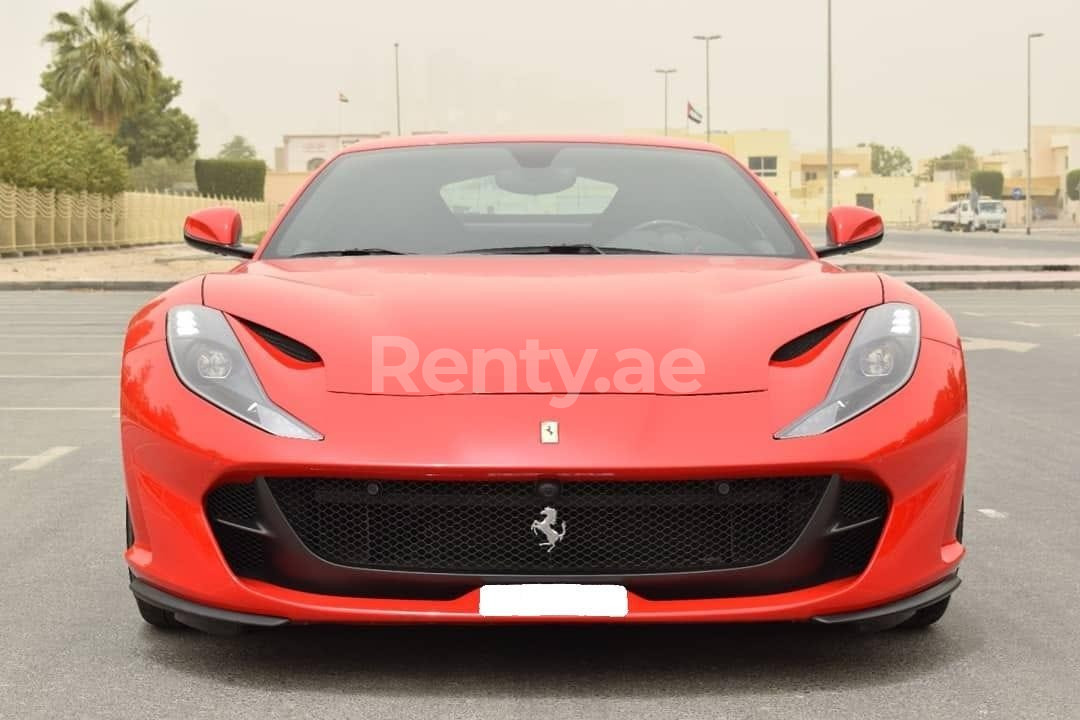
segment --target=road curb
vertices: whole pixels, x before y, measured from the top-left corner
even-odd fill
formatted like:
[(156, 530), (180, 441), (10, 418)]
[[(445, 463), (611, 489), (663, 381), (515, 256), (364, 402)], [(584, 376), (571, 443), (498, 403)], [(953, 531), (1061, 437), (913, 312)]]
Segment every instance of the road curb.
[(902, 280), (917, 290), (1030, 290), (1053, 289), (1080, 289), (1080, 279), (1055, 279), (1051, 278), (1031, 280), (1007, 280), (979, 279), (973, 280), (951, 279), (906, 279), (898, 274), (896, 278)]
[(870, 272), (880, 272), (892, 274), (901, 273), (983, 273), (1006, 272), (1080, 272), (1080, 265), (1071, 263), (1015, 264), (988, 265), (982, 264), (958, 264), (952, 265), (909, 263), (897, 264), (854, 263), (836, 263), (838, 267), (851, 271)]
[(179, 283), (181, 281), (150, 281), (136, 280), (132, 281), (120, 280), (50, 280), (46, 281), (0, 281), (0, 291), (41, 290), (76, 290), (99, 291), (163, 291)]

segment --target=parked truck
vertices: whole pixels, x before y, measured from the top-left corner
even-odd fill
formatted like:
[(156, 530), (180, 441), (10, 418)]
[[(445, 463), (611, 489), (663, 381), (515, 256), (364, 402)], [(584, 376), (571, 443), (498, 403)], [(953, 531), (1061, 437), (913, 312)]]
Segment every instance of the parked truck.
[(988, 198), (980, 198), (978, 202), (978, 212), (975, 219), (974, 224), (975, 229), (984, 230), (989, 230), (996, 233), (1005, 227), (1007, 214), (1004, 206), (1001, 201)]
[(968, 232), (976, 228), (976, 214), (969, 200), (962, 200), (953, 203), (931, 217), (931, 227), (948, 231), (959, 229)]

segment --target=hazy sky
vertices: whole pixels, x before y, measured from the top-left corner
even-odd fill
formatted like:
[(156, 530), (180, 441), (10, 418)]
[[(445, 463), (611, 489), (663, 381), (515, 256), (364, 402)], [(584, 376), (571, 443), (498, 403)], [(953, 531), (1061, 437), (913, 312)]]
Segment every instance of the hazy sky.
[[(141, 0), (132, 13), (161, 54), (165, 72), (184, 82), (178, 104), (199, 122), (201, 153), (212, 156), (233, 133), (249, 137), (268, 162), (283, 133), (337, 132), (340, 90), (352, 100), (342, 110), (347, 133), (394, 129), (393, 42), (400, 41), (403, 130), (446, 129), (453, 131), (557, 131), (616, 132), (662, 125), (662, 79), (652, 71), (660, 65), (679, 68), (671, 81), (671, 123), (682, 125), (687, 98), (704, 112), (704, 52), (692, 34), (721, 33), (725, 37), (712, 47), (713, 128), (788, 128), (798, 149), (812, 150), (824, 146), (825, 0), (673, 0), (650, 4), (602, 0), (466, 0), (356, 1)], [(944, 152), (960, 141), (984, 151), (1023, 147), (1025, 124), (1025, 34), (1043, 30), (1048, 36), (1035, 41), (1034, 123), (1080, 125), (1080, 0), (834, 0), (834, 53), (837, 145), (869, 140), (900, 145), (915, 157)], [(15, 96), (18, 109), (30, 110), (42, 96), (37, 77), (50, 57), (40, 42), (54, 11), (77, 9), (80, 0), (0, 0), (0, 96)]]

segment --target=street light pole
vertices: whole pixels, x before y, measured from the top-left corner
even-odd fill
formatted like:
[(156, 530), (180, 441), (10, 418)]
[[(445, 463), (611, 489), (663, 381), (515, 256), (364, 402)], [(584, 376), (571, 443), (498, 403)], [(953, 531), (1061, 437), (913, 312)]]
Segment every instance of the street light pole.
[(1031, 156), (1032, 122), (1031, 117), (1031, 63), (1032, 53), (1031, 48), (1033, 39), (1043, 37), (1044, 33), (1029, 33), (1027, 37), (1027, 132), (1026, 157), (1026, 194), (1025, 198), (1026, 212), (1026, 234), (1031, 235), (1032, 215), (1031, 190), (1032, 161)]
[(395, 78), (395, 93), (396, 115), (396, 132), (399, 137), (401, 134), (401, 116), (400, 93), (399, 55), (399, 44), (395, 41), (394, 46)]
[(833, 206), (834, 179), (833, 160), (833, 104), (832, 95), (833, 83), (832, 72), (833, 68), (832, 57), (832, 0), (827, 0), (827, 131), (827, 142), (826, 153), (827, 159), (826, 200), (826, 212), (830, 211)]
[(664, 134), (666, 137), (669, 133), (669, 75), (678, 71), (674, 68), (657, 68), (655, 72), (662, 75), (664, 80)]
[(711, 35), (695, 35), (692, 39), (704, 41), (705, 45), (706, 109), (706, 142), (711, 141), (711, 109), (710, 86), (710, 45), (711, 41), (721, 39), (722, 35), (717, 34)]

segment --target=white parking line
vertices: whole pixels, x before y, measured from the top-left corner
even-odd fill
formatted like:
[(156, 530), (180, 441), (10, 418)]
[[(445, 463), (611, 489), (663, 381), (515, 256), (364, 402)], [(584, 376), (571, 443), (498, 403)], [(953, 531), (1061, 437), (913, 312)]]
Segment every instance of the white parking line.
[(74, 407), (70, 406), (50, 407), (18, 406), (0, 406), (0, 412), (10, 411), (11, 412), (43, 412), (52, 411), (75, 412), (105, 412), (116, 413), (120, 410), (116, 407)]
[(103, 379), (114, 380), (119, 379), (119, 375), (29, 375), (7, 374), (0, 374), (0, 379), (67, 379), (71, 380), (82, 379)]
[(1040, 346), (1034, 343), (983, 338), (968, 338), (966, 337), (962, 339), (962, 345), (965, 352), (969, 352), (983, 350), (1005, 350), (1020, 353), (1025, 353)]
[(1042, 324), (1038, 323), (1016, 320), (1018, 321), (1011, 321), (1011, 324), (1026, 327), (1038, 328), (1042, 327)]
[(0, 318), (0, 325), (6, 329), (19, 330), (30, 327), (50, 327), (71, 326), (104, 325), (114, 326), (122, 324), (121, 320), (113, 319), (92, 320), (87, 318), (79, 318), (67, 320), (15, 320)]
[(63, 456), (71, 453), (78, 449), (77, 447), (65, 446), (55, 446), (37, 455), (28, 457), (25, 461), (11, 468), (12, 471), (31, 471), (40, 469)]
[(1009, 514), (990, 508), (983, 508), (978, 510), (979, 513), (991, 519), (1007, 519)]
[(968, 311), (963, 311), (962, 314), (964, 315), (976, 317), (985, 317), (985, 313)]
[(0, 315), (130, 315), (131, 313), (120, 310), (41, 310), (30, 308), (23, 310), (12, 310), (10, 309), (0, 310)]

